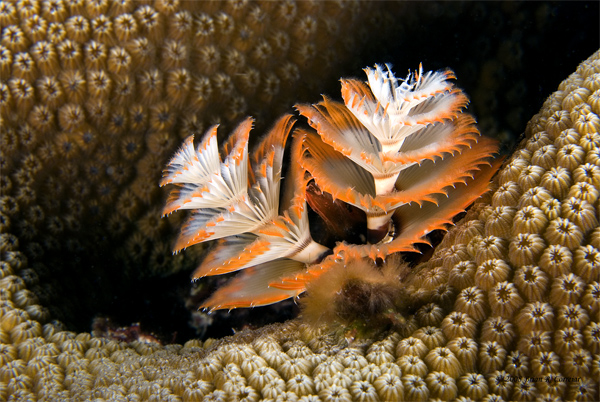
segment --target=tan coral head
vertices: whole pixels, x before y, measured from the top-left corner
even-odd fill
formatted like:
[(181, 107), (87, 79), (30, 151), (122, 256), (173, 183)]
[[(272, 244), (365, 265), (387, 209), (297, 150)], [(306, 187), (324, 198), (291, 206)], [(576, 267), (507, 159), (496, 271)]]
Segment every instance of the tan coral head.
[[(452, 71), (423, 73), (422, 67), (402, 80), (395, 77), (390, 67), (366, 68), (367, 82), (351, 79), (342, 80), (342, 103), (326, 98), (318, 104), (296, 106), (314, 130), (298, 128), (294, 131), (290, 167), (285, 177), (285, 188), (280, 195), (285, 144), (295, 122), (291, 115), (283, 116), (249, 157), (248, 140), (253, 120), (248, 118), (239, 125), (219, 152), (216, 138), (217, 126), (210, 128), (198, 146), (194, 147), (193, 138), (188, 138), (164, 170), (162, 185), (175, 184), (164, 211), (165, 215), (179, 209), (192, 209), (192, 215), (184, 225), (174, 247), (176, 252), (197, 243), (216, 239), (216, 244), (193, 275), (194, 279), (243, 270), (225, 286), (217, 290), (202, 306), (211, 310), (266, 305), (299, 295), (309, 282), (346, 259), (384, 259), (393, 253), (417, 250), (415, 243), (429, 243), (425, 236), (433, 230), (446, 228), (456, 214), (462, 211), (487, 190), (489, 181), (500, 162), (491, 162), (498, 144), (479, 135), (473, 118), (462, 111), (468, 102), (466, 96), (449, 80), (454, 78)], [(365, 231), (359, 237), (339, 238), (340, 230), (332, 239), (320, 233), (311, 233), (308, 213), (311, 208), (331, 227), (334, 206), (341, 217), (337, 223), (342, 226), (347, 224), (343, 211), (353, 211), (353, 217)]]

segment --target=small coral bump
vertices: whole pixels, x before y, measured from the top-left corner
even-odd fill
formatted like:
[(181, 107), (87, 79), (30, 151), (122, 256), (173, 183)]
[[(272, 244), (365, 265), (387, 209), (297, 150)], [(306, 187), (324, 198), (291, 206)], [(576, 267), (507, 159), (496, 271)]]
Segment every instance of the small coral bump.
[(600, 188), (600, 167), (589, 163), (585, 163), (574, 170), (572, 174), (574, 183), (582, 182), (586, 182), (592, 184), (596, 189)]
[(487, 341), (482, 343), (479, 348), (479, 366), (481, 371), (485, 374), (490, 374), (495, 371), (500, 370), (504, 366), (504, 362), (506, 357), (506, 350), (503, 346), (498, 343), (494, 341)]
[(379, 348), (374, 350), (370, 349), (367, 353), (366, 358), (368, 362), (373, 363), (379, 365), (394, 361), (394, 356), (387, 350), (383, 348)]
[(10, 331), (11, 340), (13, 344), (20, 344), (28, 339), (38, 337), (42, 335), (42, 327), (40, 323), (36, 321), (31, 320), (27, 320), (13, 327)]
[(509, 162), (498, 174), (499, 178), (499, 182), (502, 186), (510, 182), (516, 182), (520, 174), (523, 169), (530, 165), (530, 161), (529, 161), (524, 158), (520, 157), (516, 157)]
[(573, 182), (570, 171), (568, 169), (558, 166), (560, 167), (552, 168), (543, 174), (540, 185), (548, 190), (552, 195), (554, 197), (560, 200), (566, 197)]
[(539, 395), (539, 391), (535, 383), (528, 381), (517, 381), (514, 385), (511, 400), (534, 400)]
[(573, 260), (573, 256), (571, 250), (565, 246), (558, 244), (549, 245), (543, 252), (538, 263), (539, 267), (551, 278), (555, 278), (566, 273), (570, 272)]
[(130, 54), (133, 60), (133, 64), (139, 69), (150, 69), (155, 67), (155, 63), (157, 56), (157, 50), (153, 43), (151, 43), (148, 39), (144, 37), (140, 37), (126, 44), (126, 47)]
[(83, 67), (83, 56), (84, 56), (81, 44), (78, 43), (69, 39), (66, 39), (61, 42), (57, 44), (56, 48), (59, 58), (60, 62), (64, 69), (77, 69)]
[(541, 301), (546, 295), (546, 291), (548, 290), (549, 282), (548, 275), (537, 266), (527, 265), (529, 266), (523, 266), (516, 271), (514, 278), (514, 282), (521, 294), (529, 301)]
[(589, 283), (600, 277), (600, 252), (594, 247), (590, 245), (585, 246), (581, 246), (576, 249), (574, 253), (574, 257), (573, 272), (583, 279), (585, 282)]
[(62, 104), (64, 98), (64, 94), (62, 86), (58, 80), (54, 77), (49, 77), (47, 76), (40, 79), (36, 82), (36, 87), (38, 95), (43, 104), (50, 108), (54, 108)]
[(500, 186), (495, 192), (492, 197), (492, 206), (496, 207), (503, 206), (512, 206), (517, 205), (520, 197), (521, 197), (522, 191), (519, 186), (516, 182), (511, 181)]
[(413, 337), (409, 337), (404, 339), (399, 342), (396, 348), (396, 355), (399, 356), (412, 355), (417, 357), (422, 358), (426, 355), (429, 350), (429, 348), (425, 345), (423, 341), (417, 338)]
[(597, 114), (589, 112), (591, 113), (580, 115), (574, 123), (574, 127), (582, 136), (588, 134), (596, 135), (600, 130), (600, 118)]
[(88, 19), (87, 19), (81, 15), (75, 15), (66, 20), (65, 26), (67, 33), (67, 37), (72, 40), (79, 43), (83, 43), (89, 40), (91, 35), (91, 27)]
[(545, 169), (539, 166), (534, 165), (530, 165), (523, 168), (520, 173), (517, 179), (517, 183), (522, 191), (526, 191), (530, 189), (539, 185), (542, 178), (546, 171)]
[(458, 359), (450, 349), (446, 347), (437, 347), (429, 352), (425, 357), (424, 360), (428, 367), (430, 372), (442, 372), (454, 379), (458, 378), (463, 372), (463, 370)]
[(179, 41), (173, 40), (166, 40), (163, 46), (161, 54), (162, 66), (163, 69), (166, 70), (178, 68), (182, 68), (186, 66), (189, 59), (189, 50), (187, 46), (183, 43)]
[(509, 206), (499, 206), (501, 207), (491, 208), (490, 213), (485, 220), (485, 236), (495, 236), (503, 238), (507, 238), (510, 237), (512, 223), (517, 210), (513, 207)]
[(200, 48), (196, 54), (197, 61), (201, 63), (199, 73), (211, 76), (217, 72), (219, 67), (221, 63), (221, 54), (217, 48), (211, 45), (207, 45)]
[(525, 147), (530, 153), (532, 155), (538, 150), (547, 145), (551, 144), (553, 141), (547, 132), (542, 130), (543, 131), (534, 132), (531, 136), (526, 142)]
[(279, 373), (284, 380), (289, 380), (297, 375), (305, 374), (310, 374), (314, 367), (307, 359), (303, 358), (293, 358), (282, 363), (277, 369)]
[(562, 108), (569, 111), (579, 104), (584, 104), (589, 96), (591, 92), (590, 90), (584, 87), (580, 87), (572, 91), (565, 96), (562, 102)]
[(570, 128), (570, 129), (565, 130), (555, 139), (554, 144), (557, 149), (559, 149), (568, 144), (578, 144), (580, 138), (580, 134), (574, 129)]
[(597, 115), (600, 114), (600, 89), (596, 89), (588, 98), (588, 104), (590, 105), (591, 111)]
[(442, 308), (438, 305), (434, 303), (430, 303), (418, 309), (415, 315), (417, 320), (421, 326), (436, 326), (440, 324), (444, 318), (444, 312)]
[(478, 400), (482, 400), (484, 396), (488, 394), (488, 384), (486, 379), (482, 374), (474, 373), (469, 373), (460, 377), (458, 381), (458, 387), (460, 395), (467, 397), (474, 401)]
[[(431, 300), (439, 305), (443, 306), (452, 304), (456, 297), (456, 289), (451, 286), (447, 283), (442, 283), (433, 290), (431, 294)], [(418, 297), (416, 293), (413, 296)]]
[(483, 238), (479, 241), (478, 248), (475, 255), (475, 263), (482, 265), (485, 261), (495, 259), (501, 259), (505, 257), (507, 252), (506, 241), (500, 237), (492, 236), (488, 236)]
[(465, 313), (457, 312), (452, 312), (442, 321), (441, 327), (447, 339), (452, 339), (465, 336), (470, 337), (474, 336), (477, 328), (475, 320)]
[(585, 289), (585, 283), (580, 277), (572, 273), (568, 273), (554, 279), (551, 288), (549, 298), (550, 302), (556, 307), (567, 304), (576, 303), (578, 302), (581, 295)]
[(116, 16), (113, 22), (113, 26), (114, 32), (118, 40), (122, 43), (124, 43), (133, 39), (138, 35), (138, 24), (135, 18), (131, 14), (126, 13)]
[(540, 233), (547, 227), (548, 221), (542, 210), (534, 206), (529, 205), (520, 209), (515, 213), (512, 228), (512, 235), (515, 236), (524, 233)]
[(402, 380), (404, 391), (404, 395), (406, 400), (415, 401), (425, 401), (429, 399), (430, 392), (426, 382), (419, 376), (410, 374), (402, 376)]
[(55, 113), (48, 106), (42, 104), (34, 106), (34, 107), (29, 115), (28, 121), (32, 128), (38, 132), (42, 134), (46, 134), (56, 129)]
[(18, 78), (23, 79), (27, 81), (32, 81), (36, 78), (38, 73), (37, 71), (36, 64), (30, 54), (25, 52), (19, 52), (14, 55), (13, 63), (12, 68), (12, 76)]
[(595, 281), (588, 284), (584, 293), (581, 299), (581, 303), (586, 306), (586, 310), (587, 309), (591, 315), (598, 314), (600, 310), (600, 285), (598, 281)]
[(381, 400), (389, 401), (394, 402), (398, 402), (404, 400), (404, 390), (402, 380), (397, 376), (389, 373), (385, 373), (375, 379), (374, 379), (373, 383)]
[(554, 321), (554, 312), (552, 307), (548, 303), (536, 302), (526, 304), (516, 317), (516, 324), (522, 334), (533, 330), (538, 331), (550, 331), (553, 329)]
[(430, 396), (439, 400), (447, 401), (452, 400), (456, 398), (458, 392), (458, 388), (456, 384), (455, 378), (442, 371), (436, 371), (428, 374), (426, 381), (430, 390)]
[(519, 233), (509, 242), (509, 261), (515, 266), (522, 266), (536, 263), (544, 250), (546, 245), (542, 237), (534, 233)]
[[(163, 134), (171, 129), (175, 123), (176, 115), (175, 111), (173, 106), (166, 102), (159, 102), (151, 107), (150, 112), (150, 117), (149, 122), (151, 129), (155, 132), (163, 132)], [(165, 148), (158, 153), (162, 154), (167, 151)], [(174, 142), (174, 137), (170, 139)]]
[(145, 105), (151, 105), (153, 104), (163, 97), (163, 74), (157, 69), (143, 71), (138, 78), (138, 83), (140, 94), (140, 98)]
[(84, 101), (87, 94), (86, 82), (84, 77), (79, 70), (68, 70), (62, 72), (59, 76), (59, 81), (61, 85), (63, 91), (69, 101), (75, 104), (80, 104)]
[(530, 206), (541, 208), (543, 203), (553, 198), (549, 190), (539, 186), (531, 188), (523, 193), (518, 202), (517, 208), (520, 209)]
[(562, 217), (568, 219), (583, 230), (584, 234), (596, 227), (598, 227), (598, 221), (596, 208), (588, 202), (572, 196), (562, 203), (561, 207)]
[(88, 92), (92, 97), (106, 99), (111, 94), (112, 86), (112, 81), (109, 75), (106, 71), (102, 70), (92, 70), (87, 72), (87, 80)]
[(575, 198), (593, 205), (598, 199), (600, 191), (591, 184), (587, 182), (578, 182), (573, 185), (570, 189), (569, 194), (566, 196), (569, 198)]
[(563, 359), (573, 352), (579, 349), (583, 346), (583, 336), (581, 333), (581, 331), (572, 327), (567, 327), (557, 330), (554, 334), (554, 347), (555, 352), (559, 354)]
[(476, 286), (473, 286), (462, 290), (456, 300), (454, 308), (455, 310), (466, 314), (473, 318), (477, 322), (481, 322), (487, 315), (489, 311), (489, 308), (487, 304), (484, 291)]
[(477, 362), (478, 344), (472, 338), (466, 337), (460, 337), (452, 340), (448, 342), (447, 346), (453, 353), (456, 357), (460, 363), (463, 370), (468, 372), (474, 370)]
[(489, 299), (489, 303), (492, 313), (508, 319), (512, 317), (515, 312), (522, 306), (523, 300), (514, 284), (506, 281), (497, 284), (489, 291), (488, 295)]
[(589, 105), (585, 103), (582, 103), (577, 105), (570, 111), (570, 115), (571, 121), (576, 121), (580, 116), (585, 115), (592, 112), (590, 105)]
[(596, 322), (590, 322), (585, 328), (582, 333), (583, 333), (585, 345), (586, 345), (586, 349), (590, 351), (595, 354), (600, 353), (600, 324)]
[(281, 52), (285, 53), (289, 50), (291, 41), (289, 35), (284, 30), (278, 30), (270, 35), (269, 41), (275, 52)]
[(470, 261), (460, 261), (454, 265), (449, 274), (448, 282), (450, 286), (452, 286), (460, 291), (466, 288), (470, 287), (474, 285), (474, 275), (478, 266), (474, 262)]
[(27, 117), (33, 105), (35, 97), (35, 91), (33, 85), (24, 79), (12, 78), (8, 81), (8, 85), (11, 94), (12, 100), (15, 104), (16, 108), (17, 116), (25, 120)]
[(515, 331), (511, 322), (501, 317), (489, 317), (483, 324), (481, 332), (481, 341), (493, 341), (506, 348), (511, 344), (515, 337)]
[(583, 240), (584, 234), (581, 228), (568, 219), (562, 218), (558, 218), (550, 222), (544, 234), (544, 237), (548, 243), (548, 244), (563, 245), (570, 250), (573, 250), (579, 246)]
[(194, 16), (193, 25), (192, 29), (194, 33), (194, 42), (196, 46), (200, 46), (208, 43), (215, 33), (216, 29), (214, 21), (210, 16), (205, 13), (200, 13)]
[(584, 149), (578, 145), (574, 144), (566, 144), (559, 150), (556, 159), (556, 163), (558, 167), (563, 167), (569, 171), (573, 171), (577, 166), (581, 165), (585, 157), (586, 153)]
[(588, 323), (590, 319), (587, 311), (578, 304), (568, 304), (560, 307), (557, 312), (557, 327), (563, 329), (561, 328), (566, 328), (583, 329)]
[(355, 381), (350, 385), (349, 390), (354, 400), (359, 401), (375, 401), (379, 400), (377, 392), (374, 386), (370, 382), (358, 380), (359, 381)]
[(519, 351), (513, 351), (507, 356), (506, 360), (505, 371), (513, 376), (518, 377), (524, 377), (530, 374), (530, 368), (529, 359), (528, 355), (523, 352)]
[[(346, 368), (349, 368), (361, 370), (369, 364), (370, 364), (366, 358), (351, 349), (345, 349), (348, 351), (348, 355), (343, 358), (342, 363)], [(307, 348), (306, 352), (301, 353), (306, 355), (311, 354), (310, 349)], [(290, 349), (285, 353), (290, 354)]]
[(66, 39), (67, 34), (65, 29), (64, 24), (57, 22), (53, 22), (49, 24), (46, 36), (46, 40), (47, 40), (51, 43), (59, 44)]
[(17, 23), (19, 17), (16, 10), (16, 5), (9, 2), (2, 2), (0, 5), (0, 24), (3, 26), (8, 26)]
[(475, 274), (475, 285), (480, 289), (486, 291), (491, 289), (499, 282), (507, 280), (510, 274), (511, 270), (510, 266), (502, 259), (489, 259), (479, 265)]
[(544, 381), (535, 383), (542, 394), (541, 397), (548, 401), (558, 401), (563, 400), (564, 395), (567, 388), (567, 383), (563, 381), (564, 377), (562, 375), (556, 374), (550, 374), (543, 377)]
[(559, 136), (562, 131), (572, 127), (572, 123), (570, 119), (569, 112), (562, 110), (557, 111), (548, 118), (546, 125), (547, 132), (555, 139)]
[(279, 93), (280, 85), (280, 80), (275, 74), (269, 73), (264, 77), (264, 82), (262, 86), (259, 86), (259, 91), (260, 91), (258, 95), (261, 100), (265, 102), (269, 102)]
[[(466, 224), (461, 228), (458, 231), (464, 243), (463, 242), (456, 244), (454, 244), (447, 249), (447, 253), (444, 254), (442, 264), (445, 269), (450, 270), (457, 264), (463, 261), (469, 261), (471, 258), (466, 244), (471, 240), (470, 235), (476, 236), (472, 231), (472, 226)], [(471, 229), (467, 229), (466, 226), (471, 227)]]
[(330, 386), (319, 391), (319, 397), (324, 401), (338, 401), (342, 402), (347, 401), (352, 401), (352, 396), (346, 387), (335, 384)]
[(218, 72), (212, 76), (212, 86), (214, 93), (218, 98), (221, 102), (230, 101), (235, 95), (235, 89), (232, 80), (230, 76), (222, 72)]
[(135, 10), (134, 15), (139, 24), (140, 31), (146, 34), (150, 40), (156, 43), (160, 41), (164, 36), (164, 18), (150, 6), (141, 6)]
[(551, 374), (555, 374), (559, 372), (560, 364), (560, 358), (555, 352), (551, 351), (543, 351), (531, 357), (531, 364), (532, 374), (535, 376), (542, 376)]
[(566, 400), (583, 401), (589, 401), (597, 399), (598, 393), (597, 382), (592, 380), (588, 378), (582, 378), (581, 382), (571, 383), (568, 385), (568, 389), (566, 395)]
[(499, 398), (498, 400), (508, 400), (513, 388), (513, 382), (511, 377), (506, 371), (502, 370), (498, 370), (488, 375), (488, 382), (490, 394), (488, 395), (488, 399), (483, 400), (492, 401), (489, 398), (492, 394)]
[(600, 166), (600, 147), (597, 147), (590, 150), (586, 153), (586, 156), (584, 162), (593, 165)]
[(10, 25), (3, 28), (0, 43), (8, 49), (13, 52), (26, 51), (30, 45), (30, 41), (25, 34), (21, 28), (17, 25)]
[(548, 144), (535, 151), (532, 157), (531, 163), (541, 167), (545, 170), (555, 167), (557, 163), (556, 159), (557, 157), (557, 150), (555, 146), (551, 144)]
[(168, 71), (166, 78), (166, 93), (173, 104), (180, 107), (184, 105), (192, 86), (192, 76), (189, 71), (183, 68)]
[(286, 386), (287, 390), (292, 393), (299, 397), (311, 395), (315, 393), (314, 383), (310, 376), (303, 374), (299, 374), (287, 381)]
[(129, 72), (132, 68), (133, 63), (133, 59), (129, 52), (125, 48), (119, 47), (112, 47), (109, 52), (108, 55), (107, 65), (109, 72), (117, 76), (125, 74)]

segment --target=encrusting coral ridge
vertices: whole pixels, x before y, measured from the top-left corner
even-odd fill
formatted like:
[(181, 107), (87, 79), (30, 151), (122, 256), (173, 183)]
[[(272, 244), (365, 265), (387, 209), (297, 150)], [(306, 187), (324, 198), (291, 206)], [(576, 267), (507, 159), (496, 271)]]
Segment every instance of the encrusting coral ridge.
[[(418, 295), (421, 284), (434, 289), (427, 302), (403, 324), (402, 330), (375, 340), (346, 340), (294, 321), (253, 331), (245, 330), (228, 339), (163, 346), (137, 341), (129, 344), (65, 330), (41, 302), (53, 290), (42, 285), (49, 267), (28, 264), (19, 244), (26, 244), (30, 261), (47, 250), (60, 247), (52, 237), (81, 226), (80, 199), (90, 192), (81, 179), (69, 187), (61, 183), (78, 178), (79, 167), (67, 161), (78, 149), (97, 148), (98, 160), (89, 162), (89, 178), (101, 172), (96, 199), (90, 200), (90, 212), (119, 199), (123, 214), (146, 212), (146, 207), (115, 190), (114, 183), (135, 181), (133, 189), (142, 201), (156, 189), (133, 180), (127, 164), (110, 168), (110, 182), (98, 167), (122, 154), (139, 161), (144, 171), (160, 172), (164, 158), (146, 158), (147, 148), (160, 149), (161, 133), (149, 140), (126, 135), (121, 148), (102, 140), (87, 124), (102, 120), (102, 76), (96, 76), (95, 90), (99, 100), (86, 106), (86, 95), (76, 91), (88, 77), (87, 73), (50, 74), (59, 66), (81, 63), (81, 45), (93, 32), (95, 42), (126, 40), (143, 28), (143, 36), (126, 49), (144, 69), (160, 63), (144, 54), (147, 44), (162, 37), (163, 20), (152, 21), (151, 7), (166, 13), (177, 9), (177, 2), (157, 1), (153, 6), (103, 2), (22, 1), (0, 3), (0, 23), (3, 29), (0, 63), (1, 89), (3, 129), (2, 166), (12, 173), (1, 178), (2, 200), (0, 251), (0, 399), (9, 401), (58, 400), (166, 400), (286, 399), (307, 401), (330, 400), (597, 400), (600, 371), (600, 286), (597, 273), (600, 230), (597, 222), (600, 186), (599, 145), (600, 54), (596, 53), (565, 80), (527, 127), (526, 138), (499, 175), (498, 189), (472, 208), (463, 222), (449, 232), (435, 254), (415, 275), (413, 292)], [(153, 112), (152, 125), (173, 124), (154, 100), (163, 98), (152, 91), (152, 81), (162, 77), (152, 72), (143, 83), (148, 102), (114, 111), (132, 127), (147, 127)], [(509, 275), (485, 291), (477, 286), (474, 275), (486, 261), (478, 245), (489, 236), (487, 251), (510, 267)], [(533, 244), (544, 243), (543, 252), (522, 253), (531, 263), (517, 268), (510, 259), (510, 246), (518, 235), (535, 235)], [(127, 59), (95, 45), (90, 48), (89, 63), (102, 63), (111, 74), (127, 69)], [(524, 232), (512, 233), (515, 214), (526, 206), (536, 207), (549, 221), (541, 230), (537, 222)], [(47, 162), (59, 157), (66, 158), (57, 178), (49, 177), (44, 185), (45, 202), (42, 206), (34, 179)], [(545, 169), (537, 186), (521, 189), (519, 179), (524, 168), (532, 164)], [(479, 319), (458, 309), (458, 297), (471, 287), (475, 307), (485, 312)], [(70, 124), (81, 136), (57, 135), (49, 144), (36, 138), (36, 132), (50, 134), (61, 124)], [(259, 8), (239, 31), (245, 33), (259, 32), (264, 15)], [(185, 14), (168, 31), (172, 40), (187, 37)], [(161, 68), (179, 68), (178, 48), (170, 43), (166, 48), (171, 56)], [(214, 18), (227, 33), (227, 15), (237, 18), (242, 12), (233, 1), (229, 13)], [(145, 237), (131, 239), (131, 251), (148, 252), (151, 245)], [(199, 86), (217, 85), (227, 93), (227, 77), (199, 82)], [(41, 221), (50, 234), (41, 245), (35, 237)], [(128, 232), (121, 219), (108, 222), (116, 234)], [(264, 44), (251, 54), (254, 63), (264, 63)], [(21, 126), (7, 125), (6, 112), (17, 113)], [(60, 246), (73, 252), (82, 248), (73, 238)], [(106, 128), (116, 135), (123, 132), (118, 118)], [(311, 35), (310, 21), (305, 21), (297, 35)], [(125, 89), (133, 81), (125, 79), (108, 85)], [(239, 52), (254, 49), (241, 35)], [(215, 64), (203, 65), (207, 76), (218, 70)], [(256, 89), (249, 80), (239, 87), (250, 93)], [(197, 34), (197, 44), (211, 44), (210, 39)], [(57, 220), (53, 211), (68, 209), (69, 213)], [(66, 194), (66, 206), (57, 205), (57, 196)], [(77, 117), (80, 112), (95, 114), (82, 122)], [(286, 46), (285, 38), (278, 35), (274, 46)], [(40, 73), (39, 90), (30, 80)], [(276, 88), (272, 73), (264, 82)], [(521, 181), (527, 185), (541, 169)], [(206, 58), (213, 54), (216, 47), (203, 50)], [(62, 42), (60, 59), (53, 47)], [(196, 23), (200, 26), (209, 19), (202, 15)], [(32, 89), (44, 99), (32, 99)], [(26, 52), (45, 37), (47, 41)], [(66, 23), (72, 15), (84, 15)], [(204, 31), (210, 37), (210, 22)], [(52, 113), (57, 106), (69, 106)]]

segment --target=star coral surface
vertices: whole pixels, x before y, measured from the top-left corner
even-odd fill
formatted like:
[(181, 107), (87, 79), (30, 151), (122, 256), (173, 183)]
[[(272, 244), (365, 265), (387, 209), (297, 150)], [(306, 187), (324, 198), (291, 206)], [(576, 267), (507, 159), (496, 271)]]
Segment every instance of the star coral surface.
[[(240, 363), (239, 356), (249, 356), (245, 365), (226, 369), (244, 378), (257, 394), (293, 398), (292, 391), (312, 401), (324, 385), (338, 381), (337, 394), (352, 396), (352, 381), (360, 382), (353, 389), (370, 395), (370, 388), (359, 381), (371, 381), (381, 400), (407, 400), (403, 384), (419, 384), (417, 396), (452, 397), (452, 382), (445, 376), (427, 374), (423, 353), (417, 379), (399, 371), (399, 358), (407, 354), (398, 342), (406, 333), (393, 336), (370, 349), (370, 341), (351, 345), (292, 323), (255, 331), (245, 331), (226, 341), (191, 341), (182, 347), (121, 343), (88, 335), (90, 317), (113, 300), (119, 300), (117, 285), (134, 283), (165, 299), (169, 278), (162, 277), (160, 289), (139, 277), (115, 279), (124, 266), (111, 259), (121, 247), (128, 247), (131, 261), (152, 251), (158, 266), (170, 272), (180, 265), (170, 257), (170, 243), (155, 250), (153, 237), (133, 236), (136, 226), (119, 219), (108, 219), (112, 210), (97, 206), (113, 205), (123, 191), (133, 192), (129, 183), (117, 185), (103, 173), (99, 195), (87, 197), (84, 208), (100, 211), (101, 222), (118, 243), (111, 245), (87, 238), (92, 225), (80, 215), (80, 194), (90, 194), (82, 184), (98, 173), (98, 163), (82, 156), (72, 162), (64, 158), (77, 151), (72, 138), (62, 136), (59, 148), (53, 142), (58, 116), (53, 109), (65, 103), (65, 93), (56, 91), (56, 83), (75, 82), (88, 74), (54, 77), (50, 74), (61, 62), (43, 41), (57, 46), (68, 32), (55, 22), (78, 14), (89, 20), (97, 41), (110, 37), (114, 46), (124, 46), (113, 33), (115, 18), (125, 13), (143, 17), (135, 8), (146, 6), (167, 12), (185, 11), (185, 2), (113, 2), (0, 1), (0, 24), (6, 37), (31, 16), (31, 39), (14, 36), (17, 52), (31, 52), (36, 68), (28, 71), (21, 57), (13, 76), (13, 52), (0, 51), (0, 99), (5, 100), (19, 81), (40, 73), (44, 86), (33, 99), (9, 97), (6, 111), (17, 116), (18, 126), (2, 120), (0, 190), (2, 194), (0, 221), (0, 294), (1, 306), (0, 400), (203, 400), (205, 395), (225, 398), (223, 366)], [(391, 60), (396, 65), (417, 65), (420, 60), (434, 70), (452, 64), (473, 101), (471, 106), (484, 133), (521, 133), (526, 119), (583, 55), (597, 46), (597, 36), (596, 3), (481, 3), (438, 3), (385, 14), (327, 9), (327, 17), (339, 16), (346, 22), (341, 28), (317, 18), (319, 27), (329, 24), (333, 37), (342, 37), (355, 59), (348, 61), (346, 47), (326, 46), (325, 57), (346, 66), (310, 74), (299, 64), (301, 81), (307, 79), (307, 102), (327, 86), (340, 76), (360, 74), (359, 68), (379, 60)], [(587, 282), (578, 302), (555, 309), (555, 328), (564, 328), (563, 338), (543, 330), (522, 336), (510, 321), (498, 317), (487, 326), (485, 341), (494, 340), (507, 350), (503, 369), (487, 376), (478, 375), (455, 379), (458, 397), (504, 400), (531, 398), (597, 400), (599, 360), (598, 321), (600, 287), (596, 281)], [(467, 228), (451, 235), (446, 246), (456, 243), (441, 260), (444, 267), (454, 266), (451, 284), (457, 288), (473, 286), (474, 258), (477, 242), (467, 243), (470, 235), (505, 237), (506, 225), (487, 226), (487, 212)], [(239, 47), (247, 50), (270, 29), (263, 21), (273, 21), (272, 8), (243, 13), (243, 2), (235, 2), (221, 15), (223, 3), (203, 2), (190, 13), (203, 13), (223, 24), (241, 19)], [(282, 87), (278, 72), (265, 71), (265, 98), (272, 103), (247, 102), (249, 112), (261, 123), (288, 109), (304, 86)], [(572, 272), (577, 253), (561, 245), (547, 245), (537, 265), (549, 278), (538, 291), (546, 298), (554, 278)], [(532, 364), (526, 351), (552, 350), (559, 356), (560, 375), (549, 375), (551, 381), (532, 384), (514, 383), (510, 376), (530, 376)], [(126, 156), (141, 159), (139, 170), (158, 173), (184, 135), (174, 135), (171, 147), (162, 158), (149, 157), (145, 136), (126, 135)], [(553, 144), (577, 144), (586, 151), (584, 163), (598, 164), (597, 131), (582, 135), (577, 129), (589, 130), (589, 119), (559, 133)], [(511, 209), (531, 205), (554, 217), (561, 216), (561, 203), (539, 187), (519, 195), (514, 185), (508, 187), (519, 202), (508, 205)], [(474, 338), (460, 337), (446, 343), (468, 373), (477, 372), (483, 328)], [(306, 396), (276, 370), (283, 355), (304, 359), (323, 366), (297, 381), (312, 393)], [(176, 28), (166, 24), (171, 36), (213, 45), (205, 54), (224, 53), (219, 42), (212, 42), (210, 24), (193, 40), (184, 18)], [(315, 56), (310, 40), (299, 48), (274, 31), (273, 50), (295, 49), (284, 57), (298, 64)], [(147, 299), (136, 293), (113, 310), (137, 315), (150, 311), (157, 322), (158, 304), (148, 309)], [(576, 180), (567, 194), (590, 202), (597, 211), (598, 185)], [(589, 87), (598, 82), (596, 62), (587, 61), (567, 88)], [(133, 131), (147, 124), (147, 112), (138, 104), (120, 110)], [(290, 35), (297, 19), (314, 9), (309, 2), (279, 21), (276, 26)], [(134, 181), (134, 189), (145, 197), (156, 197), (158, 177)], [(120, 158), (121, 152), (103, 144), (98, 155), (102, 162), (114, 158), (128, 166), (117, 171), (124, 178), (129, 164)], [(158, 218), (163, 199), (151, 205), (132, 203), (129, 210)], [(199, 115), (202, 131), (219, 120), (227, 133), (225, 110), (213, 116)], [(34, 112), (44, 140), (39, 142), (20, 106)], [(239, 83), (247, 100), (256, 91), (255, 72)], [(162, 70), (166, 66), (139, 53), (139, 68)], [(596, 87), (583, 105), (597, 115), (600, 96)], [(153, 31), (135, 31), (142, 47), (147, 41), (163, 40)], [(580, 361), (587, 365), (578, 384), (566, 382), (563, 375), (581, 370)], [(448, 288), (438, 290), (435, 303), (442, 306), (454, 297)], [(424, 309), (422, 322), (411, 321), (408, 328), (436, 325)], [(600, 250), (600, 229), (594, 227), (588, 244)], [(80, 147), (95, 143), (92, 130), (75, 143)], [(551, 101), (541, 113), (547, 117), (563, 106)], [(325, 366), (347, 371), (345, 376), (327, 377)], [(45, 182), (32, 181), (31, 172), (49, 171)], [(272, 105), (287, 92), (289, 103), (278, 110)], [(206, 75), (221, 68), (219, 62), (202, 66)], [(496, 205), (503, 219), (513, 219), (506, 206)], [(349, 23), (346, 12), (359, 18), (361, 30)], [(354, 44), (369, 40), (369, 50), (363, 54)], [(268, 378), (271, 385), (260, 391), (260, 378)], [(149, 90), (150, 103), (165, 100)], [(590, 169), (582, 167), (573, 177), (585, 177)], [(177, 123), (168, 130), (171, 134), (188, 125)], [(531, 161), (514, 155), (514, 166)], [(294, 78), (294, 69), (288, 66), (280, 71)], [(97, 117), (85, 121), (92, 126), (104, 122)], [(71, 332), (54, 318), (64, 319), (70, 329), (84, 332)], [(310, 39), (310, 28), (296, 33)], [(420, 331), (412, 339), (431, 339)], [(566, 358), (571, 348), (584, 351)], [(388, 35), (390, 17), (396, 34)], [(108, 274), (112, 286), (101, 286)], [(92, 302), (92, 313), (80, 309)], [(213, 377), (219, 377), (219, 389), (214, 389)], [(535, 152), (533, 140), (523, 144)], [(109, 125), (110, 133), (117, 133), (118, 126)], [(120, 38), (127, 40), (127, 31), (119, 31)], [(99, 51), (99, 63), (108, 56)], [(252, 60), (262, 61), (258, 52)], [(585, 271), (573, 271), (582, 278)], [(186, 274), (174, 283), (186, 281)]]

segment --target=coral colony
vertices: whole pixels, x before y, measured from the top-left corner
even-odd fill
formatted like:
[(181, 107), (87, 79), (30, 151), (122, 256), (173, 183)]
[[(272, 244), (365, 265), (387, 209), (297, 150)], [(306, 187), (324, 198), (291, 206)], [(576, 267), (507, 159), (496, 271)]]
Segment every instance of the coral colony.
[[(183, 209), (193, 210), (175, 243), (175, 253), (203, 241), (215, 240), (216, 244), (193, 274), (194, 278), (242, 271), (204, 302), (202, 307), (212, 310), (266, 305), (299, 295), (308, 289), (303, 315), (314, 321), (329, 320), (345, 323), (375, 321), (382, 315), (389, 319), (388, 311), (401, 310), (408, 297), (402, 290), (402, 281), (409, 269), (394, 253), (418, 251), (416, 243), (430, 244), (425, 236), (432, 231), (446, 228), (455, 216), (486, 191), (491, 177), (500, 164), (491, 160), (497, 149), (497, 143), (480, 135), (471, 116), (462, 112), (469, 100), (450, 80), (455, 78), (452, 71), (424, 73), (421, 66), (403, 80), (395, 77), (387, 65), (365, 69), (368, 82), (351, 79), (342, 79), (343, 104), (326, 97), (319, 104), (295, 106), (312, 128), (294, 128), (295, 121), (291, 115), (282, 116), (250, 156), (247, 144), (253, 121), (250, 117), (241, 122), (219, 151), (217, 141), (217, 126), (210, 128), (196, 148), (190, 136), (164, 170), (161, 185), (172, 184), (176, 186), (168, 198), (164, 214)], [(283, 157), (286, 141), (292, 133), (291, 162), (284, 175)], [(284, 176), (285, 188), (279, 187)]]

